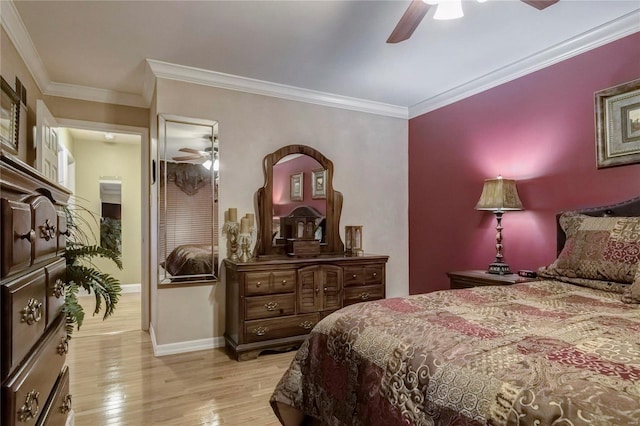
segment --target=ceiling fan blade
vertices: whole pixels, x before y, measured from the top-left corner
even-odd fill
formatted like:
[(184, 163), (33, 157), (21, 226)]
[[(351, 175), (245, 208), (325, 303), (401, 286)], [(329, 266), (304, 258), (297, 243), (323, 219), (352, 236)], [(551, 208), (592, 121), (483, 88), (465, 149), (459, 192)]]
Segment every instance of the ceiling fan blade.
[(406, 40), (411, 37), (411, 36), (426, 14), (431, 6), (425, 3), (421, 0), (412, 0), (407, 9), (399, 21), (397, 25), (387, 40), (387, 43), (397, 43)]
[(542, 10), (558, 2), (560, 0), (520, 0), (523, 2), (539, 10)]
[(172, 157), (173, 160), (178, 161), (184, 161), (200, 159), (203, 157), (200, 155), (191, 155), (189, 156), (184, 156), (176, 157)]
[(177, 151), (190, 153), (194, 154), (201, 155), (201, 151), (199, 150), (194, 149), (192, 148), (185, 147), (181, 148)]

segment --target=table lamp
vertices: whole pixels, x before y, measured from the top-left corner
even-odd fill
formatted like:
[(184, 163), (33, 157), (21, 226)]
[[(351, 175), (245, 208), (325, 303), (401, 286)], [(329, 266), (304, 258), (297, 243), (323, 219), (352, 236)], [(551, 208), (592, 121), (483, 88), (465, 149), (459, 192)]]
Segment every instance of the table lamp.
[(496, 179), (485, 179), (481, 196), (475, 208), (477, 210), (485, 210), (492, 211), (496, 216), (497, 221), (496, 232), (496, 257), (495, 261), (489, 265), (488, 273), (504, 275), (505, 274), (511, 274), (508, 264), (504, 262), (502, 238), (502, 216), (505, 211), (512, 211), (523, 210), (523, 206), (518, 195), (515, 180), (508, 179), (504, 179), (499, 175)]

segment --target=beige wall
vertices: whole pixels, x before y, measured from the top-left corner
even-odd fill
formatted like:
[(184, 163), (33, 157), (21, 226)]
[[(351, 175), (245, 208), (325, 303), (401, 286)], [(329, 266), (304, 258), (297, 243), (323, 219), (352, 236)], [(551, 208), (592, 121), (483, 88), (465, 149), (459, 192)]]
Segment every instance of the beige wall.
[(54, 117), (140, 127), (149, 128), (149, 109), (110, 104), (43, 95), (24, 62), (3, 27), (0, 32), (0, 74), (15, 90), (15, 78), (18, 77), (27, 90), (27, 145), (20, 147), (19, 157), (24, 161), (32, 165), (35, 159), (33, 148), (33, 133), (31, 129), (36, 125), (36, 99), (42, 99)]
[[(119, 270), (111, 261), (100, 259), (95, 259), (94, 264), (102, 271), (111, 275), (120, 280), (121, 284), (136, 284), (141, 282), (141, 158), (140, 144), (109, 143), (76, 139), (73, 142), (73, 154), (76, 161), (76, 194), (78, 204), (89, 209), (99, 215), (101, 207), (100, 200), (99, 180), (101, 176), (120, 176), (122, 183), (122, 254), (123, 270)], [(95, 244), (99, 244), (99, 224), (92, 220), (88, 220), (92, 227), (90, 235), (94, 235), (96, 239)]]
[[(253, 199), (255, 191), (263, 185), (262, 159), (267, 154), (287, 144), (305, 144), (314, 147), (333, 161), (335, 166), (334, 188), (344, 194), (344, 204), (340, 227), (343, 235), (345, 225), (364, 225), (363, 242), (366, 252), (390, 255), (387, 272), (387, 293), (389, 297), (408, 294), (407, 163), (408, 124), (405, 120), (214, 88), (161, 79), (157, 83), (157, 112), (219, 121), (220, 134), (220, 210), (237, 207), (239, 215), (254, 211)], [(212, 286), (157, 289), (152, 322), (158, 345), (223, 336), (224, 330), (224, 288), (220, 284)], [(222, 239), (220, 246), (224, 257), (225, 243)]]

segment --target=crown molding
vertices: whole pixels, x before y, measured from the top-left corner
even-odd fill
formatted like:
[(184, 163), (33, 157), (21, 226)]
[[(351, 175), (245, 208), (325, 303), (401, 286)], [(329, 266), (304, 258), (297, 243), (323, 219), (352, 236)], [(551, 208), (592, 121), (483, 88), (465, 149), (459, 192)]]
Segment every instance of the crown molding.
[(147, 103), (143, 96), (139, 95), (78, 85), (52, 82), (50, 82), (43, 94), (48, 95), (97, 102), (111, 104), (115, 104), (135, 107), (148, 108), (150, 103)]
[(47, 95), (129, 106), (148, 108), (151, 103), (156, 84), (156, 77), (274, 97), (314, 104), (404, 119), (410, 119), (469, 97), (619, 39), (640, 31), (640, 9), (523, 59), (495, 70), (471, 81), (445, 91), (409, 107), (387, 104), (264, 81), (148, 59), (146, 65), (143, 90), (140, 95), (71, 84), (52, 82), (44, 65), (12, 0), (2, 0), (1, 5), (0, 22), (18, 51), (43, 95)]
[(151, 59), (146, 60), (152, 72), (156, 77), (220, 88), (274, 97), (332, 107), (357, 111), (405, 119), (408, 118), (408, 109), (405, 107), (360, 99), (296, 87), (238, 76), (191, 67), (164, 62)]
[(640, 31), (640, 9), (637, 10), (556, 45), (550, 48), (498, 69), (466, 83), (441, 93), (409, 107), (409, 115), (410, 119), (453, 103), (534, 72), (632, 34)]
[(43, 93), (50, 83), (47, 71), (17, 10), (13, 1), (1, 1), (0, 4), (1, 11), (0, 16), (0, 22), (25, 63), (29, 71), (33, 77), (39, 89)]

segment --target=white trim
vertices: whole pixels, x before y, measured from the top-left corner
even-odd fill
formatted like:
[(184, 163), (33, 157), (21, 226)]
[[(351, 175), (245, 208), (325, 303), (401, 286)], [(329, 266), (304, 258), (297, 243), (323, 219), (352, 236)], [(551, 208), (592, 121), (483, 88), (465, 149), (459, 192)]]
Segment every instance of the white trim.
[(140, 95), (63, 83), (51, 82), (46, 69), (12, 0), (2, 2), (1, 22), (43, 94), (76, 99), (146, 108), (151, 104), (156, 78), (163, 78), (315, 104), (405, 119), (410, 119), (487, 90), (624, 37), (640, 31), (640, 9), (544, 50), (441, 93), (408, 107), (376, 102), (285, 85), (148, 59), (145, 72), (143, 91)]
[(498, 69), (478, 78), (446, 91), (409, 107), (409, 115), (410, 119), (469, 97), (539, 70), (640, 31), (640, 8), (611, 22), (604, 24), (589, 31), (558, 44), (550, 48)]
[(176, 354), (219, 348), (224, 346), (225, 342), (223, 337), (219, 337), (172, 343), (159, 345), (156, 340), (155, 332), (152, 323), (149, 328), (154, 354), (157, 357)]
[(141, 285), (140, 283), (136, 283), (134, 284), (125, 284), (121, 285), (121, 294), (134, 293), (140, 293), (141, 291)]
[(47, 95), (98, 102), (102, 103), (122, 105), (136, 107), (147, 108), (149, 105), (141, 95), (119, 92), (111, 90), (94, 88), (92, 87), (61, 83), (51, 82), (43, 93)]
[[(140, 293), (141, 291), (141, 285), (142, 284), (139, 283), (135, 284), (122, 284), (121, 287), (121, 294), (136, 293)], [(86, 289), (82, 288), (80, 288), (78, 292), (79, 297), (83, 296), (87, 296), (92, 295)]]
[(43, 93), (50, 83), (50, 80), (47, 71), (19, 14), (13, 1), (1, 1), (0, 6), (1, 10), (0, 17), (1, 24), (7, 33), (34, 79), (40, 91)]
[(405, 107), (328, 93), (275, 83), (238, 76), (207, 70), (164, 62), (151, 59), (147, 59), (147, 63), (156, 77), (244, 92), (321, 105), (405, 119), (408, 117), (408, 109)]

